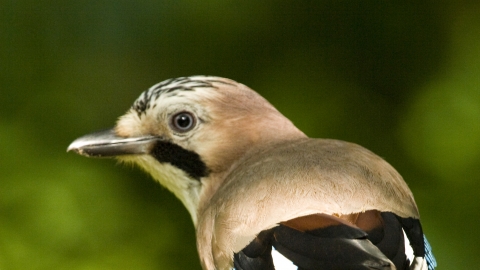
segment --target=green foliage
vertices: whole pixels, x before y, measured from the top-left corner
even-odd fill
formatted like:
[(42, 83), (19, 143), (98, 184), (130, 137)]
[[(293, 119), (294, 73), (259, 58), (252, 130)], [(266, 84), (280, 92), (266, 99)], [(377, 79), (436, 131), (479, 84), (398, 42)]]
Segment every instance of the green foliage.
[(476, 232), (480, 219), (477, 194), (480, 189), (480, 38), (479, 6), (475, 3), (402, 2), (362, 1), (172, 1), (6, 1), (0, 8), (0, 269), (200, 269), (195, 247), (194, 230), (187, 212), (175, 198), (143, 173), (107, 160), (92, 160), (64, 152), (72, 139), (94, 130), (110, 127), (142, 91), (157, 82), (172, 77), (202, 74), (224, 76), (246, 84), (262, 94), (310, 136), (336, 138), (356, 142), (383, 156), (399, 170), (413, 191), (420, 209), (425, 230), (442, 269), (474, 269), (480, 262), (476, 253), (480, 238)]

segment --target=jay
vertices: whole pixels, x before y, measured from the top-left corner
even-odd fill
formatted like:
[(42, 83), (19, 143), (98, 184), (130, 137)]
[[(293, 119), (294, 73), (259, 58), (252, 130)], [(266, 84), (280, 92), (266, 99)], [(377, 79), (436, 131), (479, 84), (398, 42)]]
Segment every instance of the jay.
[(94, 133), (81, 137), (71, 143), (67, 149), (88, 157), (115, 157), (123, 161), (136, 163), (162, 185), (175, 194), (189, 212), (196, 230), (197, 247), (202, 267), (207, 270), (226, 269), (246, 270), (255, 269), (398, 269), (433, 270), (437, 264), (421, 228), (418, 210), (411, 191), (398, 172), (383, 159), (359, 145), (338, 140), (309, 138), (261, 96), (246, 86), (229, 79), (210, 76), (193, 76), (170, 79), (157, 84), (141, 94), (130, 109), (118, 121), (113, 129)]

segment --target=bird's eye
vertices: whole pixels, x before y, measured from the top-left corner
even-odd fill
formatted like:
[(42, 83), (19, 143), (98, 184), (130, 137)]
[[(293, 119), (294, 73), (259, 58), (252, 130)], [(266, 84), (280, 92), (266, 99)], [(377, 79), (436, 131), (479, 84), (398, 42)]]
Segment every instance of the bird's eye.
[(176, 114), (172, 117), (171, 124), (171, 126), (175, 131), (180, 132), (186, 132), (192, 130), (196, 123), (195, 117), (190, 113), (188, 112), (181, 112), (177, 114)]

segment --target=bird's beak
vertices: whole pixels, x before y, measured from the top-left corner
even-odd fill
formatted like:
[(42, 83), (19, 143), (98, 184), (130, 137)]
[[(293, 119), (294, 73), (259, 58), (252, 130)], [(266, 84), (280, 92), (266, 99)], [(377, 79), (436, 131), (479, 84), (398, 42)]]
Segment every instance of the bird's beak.
[(120, 137), (116, 135), (114, 129), (107, 130), (93, 133), (81, 137), (72, 142), (67, 149), (67, 151), (74, 151), (81, 155), (89, 157), (112, 157), (125, 155), (148, 154), (156, 142), (163, 140), (162, 138), (154, 136), (132, 137)]

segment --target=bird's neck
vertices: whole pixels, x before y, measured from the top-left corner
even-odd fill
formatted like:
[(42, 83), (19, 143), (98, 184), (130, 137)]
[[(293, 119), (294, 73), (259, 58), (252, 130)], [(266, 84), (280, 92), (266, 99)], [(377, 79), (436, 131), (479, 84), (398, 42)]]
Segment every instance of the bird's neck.
[(230, 178), (230, 174), (243, 164), (246, 160), (259, 154), (267, 149), (271, 149), (273, 147), (277, 144), (285, 144), (285, 142), (292, 141), (301, 140), (307, 137), (303, 133), (299, 133), (298, 136), (293, 136), (290, 138), (286, 138), (282, 140), (272, 140), (268, 142), (264, 142), (260, 143), (257, 147), (252, 147), (247, 150), (244, 154), (230, 165), (227, 169), (220, 171), (216, 172), (212, 172), (207, 179), (202, 179), (202, 190), (199, 196), (198, 205), (197, 209), (196, 216), (200, 216), (208, 206), (211, 199), (222, 185), (223, 187), (227, 181), (228, 182)]

